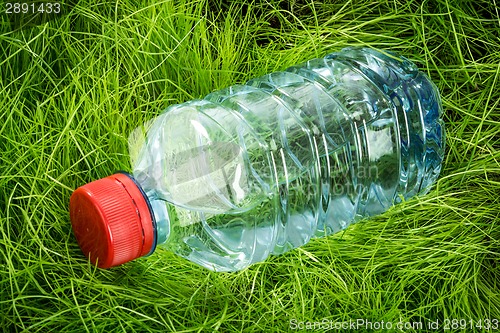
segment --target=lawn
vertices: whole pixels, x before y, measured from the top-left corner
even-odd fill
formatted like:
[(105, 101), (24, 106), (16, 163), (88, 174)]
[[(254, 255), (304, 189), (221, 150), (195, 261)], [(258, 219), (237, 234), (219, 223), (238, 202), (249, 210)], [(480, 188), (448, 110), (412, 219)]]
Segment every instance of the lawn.
[[(373, 331), (383, 322), (392, 324), (393, 331), (418, 332), (439, 330), (500, 331), (500, 91), (500, 15), (497, 0), (376, 1), (362, 0), (328, 2), (261, 0), (250, 6), (242, 1), (159, 1), (155, 2), (123, 0), (111, 3), (81, 0), (64, 15), (24, 28), (9, 23), (6, 14), (0, 14), (0, 324), (6, 332), (189, 332), (212, 331), (279, 332), (291, 330), (338, 328), (341, 323), (359, 323), (359, 331)], [(412, 60), (434, 80), (442, 95), (447, 138), (446, 152), (441, 176), (428, 195), (403, 202), (378, 217), (363, 220), (340, 233), (310, 242), (305, 246), (236, 273), (214, 273), (160, 249), (152, 255), (108, 270), (95, 269), (82, 255), (71, 229), (68, 210), (69, 195), (80, 185), (130, 167), (127, 152), (127, 136), (136, 126), (156, 116), (169, 105), (202, 97), (215, 90), (336, 51), (347, 46), (366, 46), (395, 51)], [(408, 325), (397, 330), (397, 323)]]

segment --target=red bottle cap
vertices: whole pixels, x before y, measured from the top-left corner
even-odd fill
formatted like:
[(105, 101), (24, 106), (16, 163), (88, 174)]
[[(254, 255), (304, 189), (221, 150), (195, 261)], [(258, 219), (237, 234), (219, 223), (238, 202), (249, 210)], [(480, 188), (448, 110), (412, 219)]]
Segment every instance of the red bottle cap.
[(154, 233), (152, 213), (149, 208), (147, 200), (134, 180), (125, 174), (119, 173), (87, 184), (76, 189), (70, 199), (70, 217), (74, 233), (82, 252), (89, 257), (91, 262), (101, 268), (107, 268), (119, 265), (150, 253), (154, 242)]

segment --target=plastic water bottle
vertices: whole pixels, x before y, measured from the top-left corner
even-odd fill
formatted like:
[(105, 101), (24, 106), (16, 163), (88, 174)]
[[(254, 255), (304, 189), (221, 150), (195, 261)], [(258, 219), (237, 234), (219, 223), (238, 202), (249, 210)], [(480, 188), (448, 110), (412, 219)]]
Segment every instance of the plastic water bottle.
[(271, 254), (279, 254), (307, 243), (310, 239), (338, 232), (359, 219), (381, 213), (397, 202), (428, 191), (440, 172), (445, 143), (441, 104), (436, 86), (406, 58), (365, 48), (348, 48), (308, 62), (212, 93), (204, 98), (169, 107), (161, 115), (134, 131), (129, 140), (133, 175), (123, 172), (86, 184), (75, 191), (70, 200), (70, 213), (73, 229), (81, 249), (91, 262), (103, 268), (119, 265), (150, 253), (160, 246), (209, 269), (217, 271), (235, 271), (264, 260)]

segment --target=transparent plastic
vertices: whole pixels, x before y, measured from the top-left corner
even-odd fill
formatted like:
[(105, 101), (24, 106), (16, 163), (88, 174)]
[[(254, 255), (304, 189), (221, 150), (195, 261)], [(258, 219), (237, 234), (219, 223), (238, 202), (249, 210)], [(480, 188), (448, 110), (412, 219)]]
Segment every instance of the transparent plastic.
[(157, 118), (135, 130), (129, 140), (134, 177), (149, 199), (156, 222), (156, 244), (209, 269), (220, 271), (235, 271), (264, 260), (271, 254), (280, 254), (307, 243), (311, 238), (324, 236), (340, 231), (359, 219), (381, 213), (402, 199), (426, 193), (440, 172), (445, 142), (439, 94), (434, 84), (407, 59), (388, 53), (365, 48), (348, 48), (308, 62), (212, 93), (203, 99), (171, 106)]

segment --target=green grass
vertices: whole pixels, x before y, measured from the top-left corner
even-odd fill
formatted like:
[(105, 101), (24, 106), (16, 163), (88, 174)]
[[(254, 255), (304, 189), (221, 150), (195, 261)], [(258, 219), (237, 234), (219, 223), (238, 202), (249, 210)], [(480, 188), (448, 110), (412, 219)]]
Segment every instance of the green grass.
[[(347, 321), (352, 320), (425, 322), (449, 319), (500, 319), (500, 151), (500, 19), (497, 0), (375, 1), (366, 0), (336, 1), (331, 4), (307, 1), (258, 1), (256, 5), (243, 5), (239, 0), (220, 8), (207, 1), (161, 1), (140, 3), (126, 0), (111, 4), (82, 0), (69, 15), (32, 28), (14, 31), (0, 15), (0, 40), (0, 326), (7, 332), (120, 332), (211, 331), (282, 332), (290, 329), (290, 321)], [(343, 233), (313, 241), (303, 247), (231, 275), (212, 273), (161, 249), (153, 255), (110, 270), (98, 270), (87, 263), (72, 234), (67, 206), (70, 194), (77, 186), (128, 167), (127, 137), (134, 127), (152, 118), (169, 105), (204, 96), (210, 92), (354, 44), (393, 50), (411, 59), (433, 79), (442, 93), (447, 133), (447, 152), (441, 177), (429, 195), (402, 203), (379, 217), (360, 222)]]

